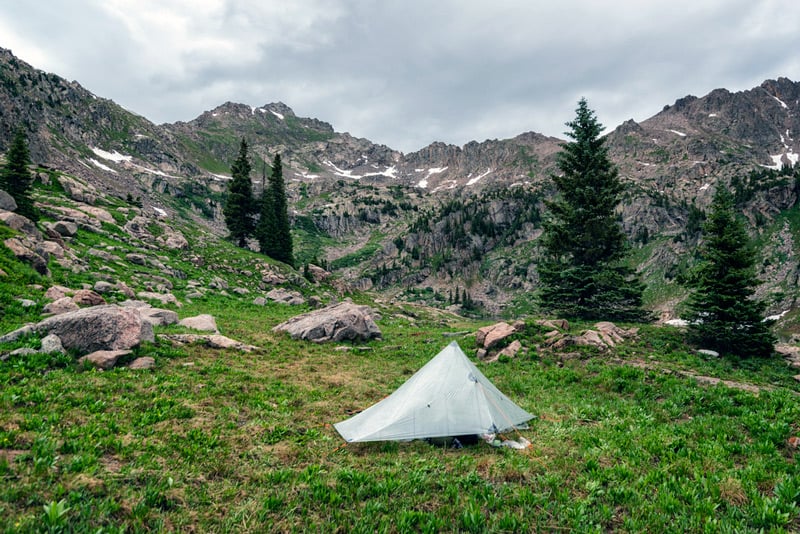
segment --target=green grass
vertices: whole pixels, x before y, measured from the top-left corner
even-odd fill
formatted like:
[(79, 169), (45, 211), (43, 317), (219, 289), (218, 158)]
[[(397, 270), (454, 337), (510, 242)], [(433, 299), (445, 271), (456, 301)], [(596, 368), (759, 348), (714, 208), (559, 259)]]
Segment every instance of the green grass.
[[(271, 332), (271, 326), (298, 311), (278, 304), (264, 308), (217, 298), (189, 305), (180, 315), (211, 310), (225, 334), (265, 348), (257, 354), (152, 344), (135, 351), (156, 357), (158, 368), (148, 372), (84, 370), (66, 357), (12, 357), (0, 365), (0, 531), (38, 531), (53, 523), (67, 531), (182, 530), (255, 532), (292, 530), (388, 532), (413, 530), (485, 532), (532, 531), (787, 531), (798, 528), (799, 472), (787, 439), (797, 433), (800, 410), (796, 389), (787, 369), (768, 364), (771, 373), (691, 356), (675, 331), (649, 328), (614, 355), (625, 361), (646, 360), (668, 370), (694, 368), (728, 378), (771, 383), (775, 388), (757, 395), (725, 387), (705, 387), (677, 374), (611, 363), (609, 357), (589, 354), (564, 363), (543, 351), (504, 363), (480, 366), (484, 373), (524, 408), (539, 416), (523, 434), (535, 444), (527, 454), (480, 445), (459, 450), (439, 449), (423, 442), (346, 445), (329, 425), (387, 396), (449, 341), (442, 333), (472, 329), (476, 324), (421, 312), (414, 325), (397, 313), (387, 313), (381, 323), (385, 339), (367, 344), (368, 350), (337, 351), (334, 346), (297, 342)], [(519, 337), (530, 347), (543, 337), (537, 326)], [(472, 336), (458, 339), (468, 354), (475, 347)]]

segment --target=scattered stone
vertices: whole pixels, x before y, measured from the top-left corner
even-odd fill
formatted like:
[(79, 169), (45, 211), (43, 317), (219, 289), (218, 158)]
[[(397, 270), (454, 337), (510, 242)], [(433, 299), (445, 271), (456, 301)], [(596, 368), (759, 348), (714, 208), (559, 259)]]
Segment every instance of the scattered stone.
[(267, 301), (265, 297), (257, 297), (253, 300), (253, 304), (259, 306), (265, 306)]
[(116, 285), (106, 281), (98, 280), (94, 285), (93, 289), (96, 293), (100, 294), (109, 293), (116, 289)]
[(22, 299), (17, 299), (17, 300), (23, 308), (27, 308), (36, 306), (36, 302), (32, 300), (28, 299), (20, 298)]
[(89, 352), (99, 350), (127, 350), (145, 341), (154, 341), (153, 327), (142, 319), (137, 310), (111, 305), (100, 305), (58, 315), (46, 319), (34, 326), (34, 330), (57, 335), (66, 349), (73, 349), (83, 352)]
[(76, 291), (72, 298), (75, 303), (80, 306), (96, 306), (106, 304), (105, 299), (95, 291), (86, 289), (83, 289)]
[(246, 352), (250, 352), (259, 349), (256, 346), (248, 345), (218, 334), (205, 335), (195, 334), (163, 334), (158, 337), (179, 345), (197, 343), (201, 343), (211, 348), (220, 349), (232, 348)]
[(107, 251), (94, 248), (90, 248), (86, 253), (90, 255), (101, 259), (108, 262), (112, 262), (116, 260), (116, 257)]
[(323, 306), (323, 302), (322, 299), (317, 296), (313, 295), (308, 298), (307, 303), (312, 309), (317, 309)]
[(128, 285), (121, 281), (119, 281), (116, 285), (117, 290), (128, 298), (131, 299), (135, 297), (135, 292)]
[(72, 298), (64, 296), (44, 306), (43, 312), (49, 314), (57, 315), (78, 310), (79, 306), (74, 302)]
[(212, 279), (208, 287), (212, 289), (228, 289), (229, 287), (227, 281), (215, 275)]
[(80, 358), (78, 363), (90, 364), (99, 369), (108, 370), (114, 367), (119, 359), (123, 356), (130, 354), (133, 351), (127, 350), (98, 350)]
[(541, 320), (537, 320), (536, 324), (561, 331), (565, 331), (569, 330), (569, 324), (567, 320), (561, 319), (543, 319)]
[(146, 356), (137, 358), (130, 363), (128, 367), (129, 369), (136, 370), (151, 369), (155, 367), (155, 360), (151, 357)]
[(215, 319), (211, 314), (202, 314), (197, 316), (184, 318), (185, 319), (179, 321), (178, 325), (197, 330), (211, 332), (219, 332)]
[(148, 305), (147, 307), (143, 307), (137, 308), (143, 320), (149, 323), (153, 326), (163, 326), (175, 324), (178, 322), (178, 315), (175, 311), (158, 308), (155, 308)]
[(137, 298), (149, 300), (155, 300), (159, 302), (163, 305), (169, 304), (173, 304), (177, 306), (177, 307), (181, 307), (181, 303), (177, 299), (172, 293), (163, 293), (149, 292), (144, 291), (137, 293)]
[(480, 348), (476, 350), (476, 358), (481, 361), (485, 360), (488, 354), (488, 350), (481, 348)]
[(508, 358), (512, 358), (516, 357), (518, 353), (522, 350), (522, 343), (518, 340), (514, 340), (514, 341), (498, 353), (498, 358), (504, 356)]
[(130, 253), (125, 255), (125, 260), (132, 264), (143, 266), (147, 265), (147, 258), (145, 255), (136, 253)]
[(185, 237), (180, 233), (174, 230), (173, 230), (161, 236), (160, 236), (158, 240), (165, 248), (175, 250), (188, 250), (189, 244)]
[(38, 351), (29, 347), (21, 347), (14, 350), (9, 353), (10, 356), (26, 356), (38, 353)]
[(290, 291), (283, 288), (276, 288), (269, 291), (266, 295), (267, 298), (275, 302), (293, 305), (301, 305), (305, 303), (305, 300), (302, 296), (302, 294), (296, 291)]
[(59, 353), (63, 354), (65, 351), (60, 338), (56, 335), (50, 334), (41, 339), (41, 347), (40, 352), (45, 353)]
[(355, 305), (350, 300), (327, 306), (327, 307), (294, 317), (274, 327), (272, 331), (284, 331), (290, 334), (293, 339), (302, 339), (317, 342), (351, 340), (368, 340), (382, 337), (381, 333), (373, 318), (377, 313), (368, 306)]
[(233, 292), (240, 295), (244, 295), (249, 294), (249, 290), (245, 288), (239, 287), (233, 288)]
[(326, 281), (332, 274), (321, 267), (313, 264), (308, 264), (307, 268), (309, 274), (313, 281), (317, 283)]

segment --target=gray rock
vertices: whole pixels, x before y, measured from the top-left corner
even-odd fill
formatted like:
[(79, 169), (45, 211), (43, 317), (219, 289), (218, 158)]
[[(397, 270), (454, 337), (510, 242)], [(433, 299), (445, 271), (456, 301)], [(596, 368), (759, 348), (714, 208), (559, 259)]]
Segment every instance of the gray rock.
[(147, 264), (147, 257), (142, 254), (134, 253), (126, 254), (125, 259), (130, 263), (143, 266)]
[(367, 340), (375, 338), (380, 338), (382, 334), (373, 319), (375, 312), (370, 307), (357, 305), (349, 301), (346, 301), (294, 317), (274, 327), (272, 331), (284, 331), (290, 334), (293, 339), (303, 339), (317, 342), (351, 340)]
[(42, 240), (43, 236), (33, 221), (19, 214), (8, 211), (0, 211), (0, 221), (2, 221), (9, 227), (22, 233), (38, 241)]
[(151, 369), (155, 367), (155, 360), (151, 357), (146, 356), (137, 358), (130, 363), (128, 367), (129, 369), (138, 370)]
[(65, 353), (65, 351), (60, 338), (56, 335), (50, 334), (41, 339), (41, 347), (40, 352), (45, 353)]
[(283, 288), (274, 288), (265, 295), (269, 299), (276, 302), (293, 305), (301, 305), (305, 303), (305, 300), (299, 292), (295, 291), (290, 291)]
[(36, 333), (37, 329), (35, 324), (26, 324), (26, 325), (8, 333), (0, 336), (0, 343), (9, 343), (17, 341), (22, 338), (29, 335)]
[(100, 280), (94, 283), (94, 291), (99, 294), (110, 293), (116, 289), (116, 285), (106, 281)]
[(24, 299), (17, 299), (17, 302), (19, 302), (23, 308), (27, 308), (31, 307), (36, 306), (36, 302), (32, 300), (22, 298)]
[(90, 364), (97, 368), (107, 370), (113, 368), (121, 357), (130, 354), (131, 350), (98, 350), (80, 358), (78, 361), (83, 364)]
[(179, 307), (181, 306), (180, 302), (177, 299), (173, 294), (169, 293), (163, 293), (149, 292), (143, 291), (136, 294), (138, 299), (154, 300), (159, 302), (163, 305), (169, 304), (173, 304)]
[(78, 230), (77, 224), (73, 222), (60, 220), (52, 224), (52, 229), (62, 236), (67, 237), (72, 237), (76, 235)]
[(69, 294), (73, 293), (71, 289), (61, 286), (51, 286), (46, 292), (44, 296), (50, 300), (57, 300), (66, 296)]
[(95, 291), (87, 289), (83, 289), (76, 291), (72, 298), (75, 303), (80, 306), (96, 306), (106, 304), (105, 299)]
[(214, 317), (208, 314), (202, 314), (197, 316), (185, 318), (178, 323), (179, 325), (196, 330), (210, 332), (219, 332)]
[(148, 322), (153, 326), (163, 326), (175, 324), (178, 322), (178, 315), (175, 311), (151, 307), (148, 305), (149, 307), (137, 308), (144, 321)]
[(249, 290), (245, 288), (239, 287), (237, 287), (232, 289), (233, 292), (240, 295), (244, 295), (249, 294)]
[(17, 210), (17, 205), (13, 197), (5, 191), (0, 190), (0, 210), (13, 211)]
[(253, 304), (259, 306), (265, 306), (267, 301), (266, 298), (262, 297), (257, 297), (253, 300)]
[(127, 350), (145, 341), (154, 341), (153, 326), (143, 320), (138, 310), (109, 305), (100, 305), (62, 314), (51, 317), (35, 325), (35, 330), (57, 335), (66, 349), (74, 349), (83, 352), (90, 352), (100, 350)]

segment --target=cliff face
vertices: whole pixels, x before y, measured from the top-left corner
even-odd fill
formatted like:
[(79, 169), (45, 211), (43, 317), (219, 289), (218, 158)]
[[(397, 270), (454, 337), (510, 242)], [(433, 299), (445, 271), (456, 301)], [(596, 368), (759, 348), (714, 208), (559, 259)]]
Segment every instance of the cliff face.
[[(223, 234), (221, 211), (230, 171), (241, 138), (247, 139), (252, 154), (254, 188), (259, 194), (263, 175), (276, 152), (282, 155), (299, 260), (323, 262), (354, 285), (446, 305), (465, 292), (492, 313), (511, 305), (523, 308), (536, 284), (536, 247), (546, 198), (553, 193), (549, 176), (563, 141), (531, 132), (509, 139), (467, 143), (462, 147), (436, 142), (410, 155), (349, 135), (318, 119), (300, 117), (280, 101), (256, 108), (228, 102), (185, 123), (158, 125), (55, 75), (39, 71), (0, 48), (0, 152), (4, 151), (18, 126), (26, 130), (34, 162), (76, 177), (97, 195), (137, 201), (146, 210), (165, 212), (174, 224), (199, 224)], [(763, 287), (759, 291), (773, 300), (774, 311), (793, 306), (798, 276), (795, 217), (798, 189), (792, 169), (800, 153), (800, 84), (782, 77), (738, 94), (720, 88), (703, 97), (685, 96), (641, 124), (629, 120), (607, 135), (607, 144), (627, 189), (619, 213), (633, 248), (632, 260), (653, 289), (648, 297), (653, 307), (666, 306), (669, 314), (683, 293), (676, 281), (689, 265), (703, 215), (717, 187), (730, 187), (761, 246)]]

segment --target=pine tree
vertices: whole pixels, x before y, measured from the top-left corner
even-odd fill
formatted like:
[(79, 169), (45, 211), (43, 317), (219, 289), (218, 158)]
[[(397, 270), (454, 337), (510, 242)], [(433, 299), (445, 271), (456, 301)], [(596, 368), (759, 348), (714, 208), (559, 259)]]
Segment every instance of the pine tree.
[(265, 186), (262, 196), (261, 207), (261, 219), (258, 226), (257, 235), (260, 245), (261, 252), (275, 259), (290, 265), (294, 265), (293, 248), (285, 186), (282, 173), (282, 164), (280, 154), (274, 157), (268, 186)]
[(231, 239), (237, 242), (238, 246), (245, 247), (247, 238), (254, 232), (253, 212), (255, 208), (252, 193), (252, 183), (250, 178), (251, 166), (248, 157), (248, 147), (244, 137), (241, 142), (239, 154), (231, 169), (232, 179), (229, 185), (228, 196), (223, 211), (226, 225), (230, 233)]
[(610, 161), (601, 133), (604, 129), (588, 106), (585, 99), (581, 99), (576, 110), (576, 119), (566, 124), (572, 129), (566, 134), (574, 140), (566, 144), (558, 156), (557, 164), (562, 174), (552, 176), (558, 193), (553, 200), (546, 202), (549, 213), (543, 224), (544, 232), (541, 240), (543, 252), (538, 268), (541, 284), (539, 298), (543, 309), (569, 317), (592, 319), (642, 320), (646, 315), (641, 308), (643, 286), (632, 269), (622, 264), (627, 248), (627, 242), (615, 211), (624, 190), (616, 168)]
[(751, 241), (741, 220), (735, 216), (733, 198), (729, 191), (721, 187), (716, 191), (711, 207), (711, 212), (703, 226), (704, 242), (699, 249), (701, 261), (694, 270), (691, 279), (692, 293), (688, 301), (689, 313), (686, 318), (689, 322), (688, 332), (690, 341), (700, 346), (713, 349), (721, 353), (742, 356), (770, 356), (773, 352), (774, 338), (763, 318), (766, 304), (752, 297), (759, 283), (754, 270), (756, 258)]
[(38, 212), (34, 206), (30, 193), (33, 182), (33, 176), (29, 168), (30, 162), (30, 156), (25, 135), (22, 129), (18, 129), (6, 154), (6, 163), (0, 172), (0, 189), (4, 190), (13, 197), (17, 205), (16, 212), (34, 221), (38, 221)]

